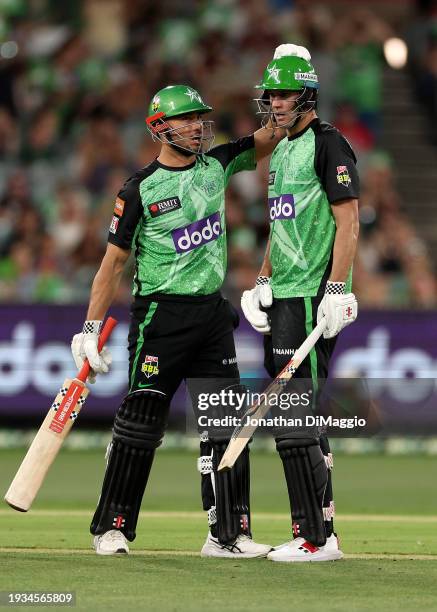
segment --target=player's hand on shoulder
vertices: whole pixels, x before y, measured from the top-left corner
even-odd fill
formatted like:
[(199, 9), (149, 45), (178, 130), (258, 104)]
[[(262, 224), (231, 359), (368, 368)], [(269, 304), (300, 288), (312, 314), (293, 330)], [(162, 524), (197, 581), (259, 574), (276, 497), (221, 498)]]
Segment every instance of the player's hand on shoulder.
[(326, 317), (327, 323), (326, 329), (323, 335), (326, 339), (334, 337), (345, 327), (353, 322), (357, 318), (358, 310), (358, 304), (355, 295), (351, 293), (344, 294), (345, 283), (334, 282), (328, 281), (326, 287), (325, 294), (318, 308), (317, 317), (317, 324), (324, 317)]
[(253, 289), (244, 291), (241, 300), (241, 307), (246, 318), (255, 330), (261, 333), (268, 334), (271, 329), (268, 315), (260, 308), (269, 308), (272, 304), (273, 299), (272, 290), (270, 284), (270, 278), (265, 276), (259, 276), (256, 281), (256, 285)]
[(87, 357), (91, 367), (91, 371), (87, 381), (94, 383), (96, 379), (96, 374), (107, 373), (112, 362), (112, 357), (109, 350), (105, 345), (99, 354), (98, 347), (98, 341), (102, 325), (102, 321), (94, 320), (85, 321), (82, 332), (74, 336), (71, 343), (72, 354), (77, 368), (80, 369)]

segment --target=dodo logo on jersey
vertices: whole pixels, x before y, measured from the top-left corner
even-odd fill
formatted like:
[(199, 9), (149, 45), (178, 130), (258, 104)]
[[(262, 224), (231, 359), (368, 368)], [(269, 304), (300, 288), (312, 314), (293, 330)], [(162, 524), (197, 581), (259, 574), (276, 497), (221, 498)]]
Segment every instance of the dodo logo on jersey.
[(181, 203), (179, 198), (177, 196), (158, 201), (149, 205), (148, 208), (152, 218), (154, 218), (173, 211), (181, 208)]
[(159, 365), (158, 356), (146, 355), (141, 367), (141, 371), (144, 373), (147, 378), (149, 378), (155, 375), (159, 374)]
[(344, 166), (337, 166), (337, 180), (338, 184), (348, 187), (351, 183), (351, 179), (348, 170), (347, 166), (342, 165)]
[(220, 220), (220, 213), (216, 212), (211, 215), (182, 228), (178, 228), (172, 232), (172, 236), (175, 246), (176, 251), (180, 254), (190, 251), (216, 239), (223, 233)]
[(295, 219), (295, 209), (294, 196), (291, 194), (284, 194), (280, 196), (273, 198), (273, 197), (268, 199), (270, 217), (270, 221), (272, 222), (278, 219)]
[(270, 173), (269, 171), (268, 185), (274, 185), (276, 173), (276, 171), (271, 171)]

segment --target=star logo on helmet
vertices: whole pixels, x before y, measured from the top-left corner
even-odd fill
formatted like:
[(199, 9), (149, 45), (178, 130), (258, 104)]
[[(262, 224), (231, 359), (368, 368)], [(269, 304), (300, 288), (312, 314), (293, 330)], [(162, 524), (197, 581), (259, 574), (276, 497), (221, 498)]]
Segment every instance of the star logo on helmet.
[(277, 68), (274, 64), (272, 67), (268, 68), (267, 69), (269, 73), (269, 78), (274, 79), (277, 84), (281, 83), (280, 82), (279, 77), (279, 73), (281, 69)]
[(190, 101), (193, 102), (194, 99), (198, 101), (200, 103), (202, 103), (202, 100), (198, 92), (190, 88), (187, 88), (185, 95), (186, 95), (190, 97)]

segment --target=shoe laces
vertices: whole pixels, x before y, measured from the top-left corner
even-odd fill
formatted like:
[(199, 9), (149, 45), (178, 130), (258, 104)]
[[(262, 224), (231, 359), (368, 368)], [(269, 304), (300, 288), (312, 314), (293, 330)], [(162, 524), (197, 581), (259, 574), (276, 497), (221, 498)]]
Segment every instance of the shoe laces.
[(237, 552), (240, 553), (242, 552), (240, 548), (238, 547), (237, 543), (239, 542), (239, 538), (237, 538), (233, 543), (229, 544), (222, 544), (218, 542), (219, 544), (223, 550), (227, 550), (233, 553)]

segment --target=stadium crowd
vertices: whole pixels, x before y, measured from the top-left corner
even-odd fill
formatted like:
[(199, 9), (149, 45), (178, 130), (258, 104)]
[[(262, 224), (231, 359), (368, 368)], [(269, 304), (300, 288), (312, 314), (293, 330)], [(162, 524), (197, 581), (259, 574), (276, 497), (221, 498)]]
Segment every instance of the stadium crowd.
[[(401, 195), (397, 191), (390, 159), (381, 149), (382, 95), (384, 63), (381, 44), (391, 32), (389, 24), (365, 8), (356, 7), (340, 14), (324, 4), (281, 0), (220, 0), (154, 3), (137, 0), (85, 0), (72, 2), (10, 0), (3, 2), (0, 20), (0, 302), (85, 302), (98, 265), (103, 254), (116, 193), (127, 177), (157, 156), (157, 146), (146, 133), (144, 119), (148, 102), (155, 91), (170, 83), (188, 83), (198, 89), (214, 110), (216, 144), (257, 129), (253, 88), (278, 43), (291, 41), (309, 47), (321, 82), (319, 116), (339, 127), (357, 152), (362, 182), (360, 245), (355, 270), (355, 288), (361, 305), (381, 307), (436, 306), (436, 284), (426, 249), (403, 210)], [(242, 290), (254, 284), (268, 233), (266, 194), (268, 165), (265, 161), (255, 172), (235, 175), (227, 194), (227, 212), (230, 268), (226, 284), (226, 292), (237, 303)], [(128, 269), (117, 299), (128, 302), (131, 286)]]

